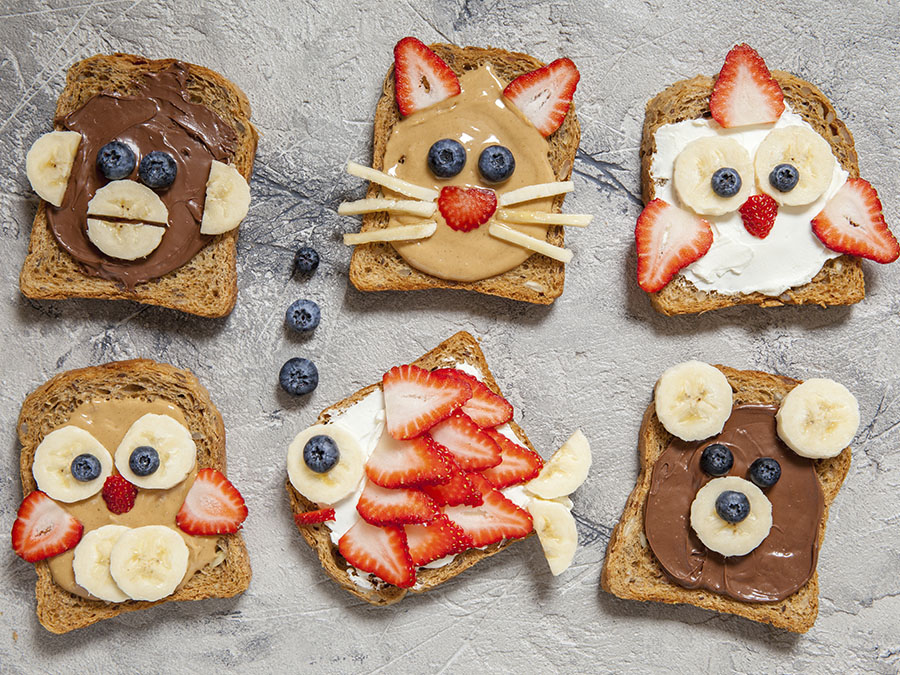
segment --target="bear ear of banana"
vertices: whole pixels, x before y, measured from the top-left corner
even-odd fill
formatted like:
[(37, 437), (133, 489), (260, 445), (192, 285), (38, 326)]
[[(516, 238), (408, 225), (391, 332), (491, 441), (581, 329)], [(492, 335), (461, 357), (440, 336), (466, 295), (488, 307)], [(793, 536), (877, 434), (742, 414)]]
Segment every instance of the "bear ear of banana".
[(76, 154), (81, 141), (81, 134), (73, 131), (53, 131), (43, 135), (34, 142), (26, 156), (26, 174), (35, 192), (43, 199), (53, 205), (59, 207), (63, 201)]
[(108, 602), (121, 602), (130, 598), (117, 585), (110, 572), (110, 556), (112, 549), (122, 534), (131, 529), (124, 526), (111, 524), (100, 527), (85, 534), (75, 548), (72, 564), (76, 583), (95, 597)]
[[(55, 500), (66, 503), (71, 503), (89, 498), (101, 490), (106, 479), (112, 472), (112, 459), (109, 452), (94, 436), (84, 429), (69, 425), (57, 429), (47, 434), (36, 449), (32, 465), (32, 473), (39, 489)], [(100, 471), (96, 477), (88, 481), (79, 481), (72, 474), (72, 463), (74, 459), (83, 454), (91, 455), (99, 461)]]
[(155, 601), (172, 594), (184, 577), (188, 567), (189, 550), (182, 536), (172, 529), (161, 525), (151, 525), (131, 529), (121, 534), (110, 552), (109, 563), (110, 575), (120, 589), (130, 598), (136, 600)]
[[(800, 206), (812, 203), (822, 195), (831, 183), (835, 160), (828, 142), (816, 132), (801, 126), (791, 126), (772, 130), (757, 148), (754, 163), (757, 188), (768, 195), (781, 205), (790, 206)], [(782, 164), (789, 164), (797, 170), (799, 179), (796, 185), (788, 191), (782, 192), (771, 184), (769, 177), (773, 169)]]
[(829, 379), (809, 379), (792, 389), (784, 398), (776, 416), (778, 435), (784, 443), (799, 455), (813, 459), (833, 457), (839, 454), (851, 443), (858, 429), (860, 418), (858, 402), (851, 392), (841, 384)]
[[(753, 179), (753, 165), (747, 152), (735, 139), (720, 137), (707, 137), (692, 141), (677, 156), (674, 164), (673, 175), (675, 191), (682, 203), (698, 214), (716, 216), (736, 211), (752, 193)], [(712, 175), (721, 168), (730, 168), (735, 170), (741, 179), (741, 186), (734, 196), (724, 197), (717, 194), (712, 188)]]
[(711, 365), (697, 361), (688, 361), (671, 367), (662, 374), (655, 388), (654, 403), (657, 416), (668, 432), (685, 441), (703, 440), (721, 432), (732, 411), (733, 401), (732, 389), (723, 373)]
[(568, 496), (576, 490), (586, 479), (592, 463), (592, 456), (588, 440), (579, 429), (563, 444), (545, 464), (537, 477), (525, 484), (525, 489), (531, 494), (547, 500)]
[(200, 229), (201, 234), (217, 235), (238, 227), (248, 212), (250, 203), (250, 188), (243, 176), (232, 166), (213, 160), (206, 187), (206, 195)]
[[(343, 428), (333, 424), (316, 424), (302, 431), (295, 437), (288, 449), (287, 464), (289, 479), (294, 488), (306, 498), (319, 504), (334, 504), (350, 494), (357, 488), (363, 476), (365, 463), (362, 450), (355, 436)], [(338, 446), (339, 458), (335, 466), (325, 473), (318, 473), (311, 470), (304, 461), (304, 448), (308, 440), (317, 435), (324, 435), (332, 438)]]
[[(167, 489), (183, 481), (193, 469), (196, 463), (197, 449), (190, 432), (186, 427), (170, 416), (148, 413), (133, 423), (124, 436), (115, 453), (115, 465), (120, 474), (128, 481), (141, 488), (152, 489)], [(130, 466), (131, 455), (136, 448), (148, 446), (155, 450), (159, 459), (159, 466), (147, 475), (142, 476), (135, 473)]]
[[(725, 556), (738, 556), (745, 555), (757, 548), (768, 535), (772, 526), (772, 506), (765, 494), (755, 484), (736, 476), (728, 476), (711, 480), (698, 491), (691, 505), (690, 516), (691, 526), (704, 546)], [(730, 490), (742, 493), (747, 497), (750, 507), (749, 514), (738, 523), (729, 523), (719, 516), (716, 509), (716, 501), (722, 493)]]

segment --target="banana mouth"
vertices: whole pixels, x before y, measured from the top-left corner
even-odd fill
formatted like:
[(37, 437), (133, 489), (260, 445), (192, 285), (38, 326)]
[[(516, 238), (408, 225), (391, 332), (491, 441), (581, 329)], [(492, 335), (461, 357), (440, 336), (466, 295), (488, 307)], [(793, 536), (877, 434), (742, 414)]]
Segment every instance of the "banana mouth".
[(151, 189), (132, 180), (124, 179), (113, 181), (96, 191), (87, 206), (87, 237), (102, 253), (113, 258), (130, 261), (146, 257), (159, 246), (168, 226), (168, 209), (158, 195)]

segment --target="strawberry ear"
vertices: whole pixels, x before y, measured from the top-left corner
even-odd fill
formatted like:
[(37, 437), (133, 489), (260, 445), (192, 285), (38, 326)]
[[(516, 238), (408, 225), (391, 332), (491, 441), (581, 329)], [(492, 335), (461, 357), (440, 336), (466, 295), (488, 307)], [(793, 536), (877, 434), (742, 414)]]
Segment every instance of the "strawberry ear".
[(394, 72), (396, 101), (401, 114), (405, 116), (459, 94), (461, 90), (457, 76), (452, 70), (438, 55), (419, 40), (413, 37), (405, 37), (394, 46), (395, 68)]
[(547, 137), (560, 127), (569, 109), (580, 75), (574, 63), (569, 58), (561, 58), (536, 70), (521, 75), (508, 84), (503, 93), (534, 125), (543, 136)]

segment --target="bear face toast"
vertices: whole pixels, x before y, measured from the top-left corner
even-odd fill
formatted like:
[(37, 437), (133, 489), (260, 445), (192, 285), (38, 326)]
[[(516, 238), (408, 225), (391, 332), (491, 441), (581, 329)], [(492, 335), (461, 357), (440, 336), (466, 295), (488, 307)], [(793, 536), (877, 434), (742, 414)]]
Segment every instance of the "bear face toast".
[(366, 199), (340, 204), (340, 215), (365, 214), (361, 232), (345, 235), (345, 243), (357, 246), (351, 262), (350, 278), (359, 290), (406, 290), (443, 287), (460, 288), (547, 304), (561, 293), (565, 264), (573, 254), (563, 246), (562, 226), (587, 226), (590, 216), (559, 213), (564, 194), (574, 189), (569, 180), (580, 131), (570, 103), (580, 75), (570, 59), (559, 59), (546, 66), (528, 56), (496, 50), (424, 44), (409, 36), (396, 44), (394, 70), (388, 73), (376, 113), (373, 169), (350, 162), (349, 173), (372, 181)]
[(787, 304), (839, 305), (859, 302), (865, 295), (860, 257), (884, 263), (898, 259), (900, 248), (885, 222), (875, 188), (860, 178), (852, 136), (822, 93), (813, 85), (782, 71), (770, 72), (758, 54), (746, 44), (732, 48), (717, 79), (700, 76), (671, 86), (648, 103), (641, 147), (643, 195), (646, 206), (635, 227), (639, 286), (649, 294), (654, 308), (665, 314), (693, 313), (739, 304), (758, 304), (766, 307)]

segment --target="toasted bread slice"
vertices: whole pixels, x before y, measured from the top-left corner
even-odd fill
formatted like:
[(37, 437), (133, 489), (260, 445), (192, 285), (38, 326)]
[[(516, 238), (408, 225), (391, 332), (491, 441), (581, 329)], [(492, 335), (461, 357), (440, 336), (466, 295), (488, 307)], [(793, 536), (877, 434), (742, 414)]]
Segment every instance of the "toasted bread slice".
[[(374, 605), (388, 605), (400, 601), (409, 590), (418, 593), (427, 591), (451, 579), (483, 559), (498, 553), (517, 540), (509, 540), (491, 545), (483, 549), (470, 549), (456, 556), (452, 562), (440, 568), (419, 568), (417, 572), (417, 584), (411, 589), (403, 589), (374, 578), (373, 588), (366, 588), (355, 583), (348, 571), (349, 566), (332, 542), (329, 528), (325, 523), (298, 528), (306, 541), (318, 556), (321, 564), (330, 577), (352, 594)], [(476, 339), (467, 332), (460, 331), (412, 363), (423, 368), (430, 370), (466, 363), (476, 367), (483, 375), (483, 381), (495, 393), (502, 395)], [(364, 388), (321, 412), (316, 423), (325, 424), (376, 389), (382, 386), (378, 383)], [(301, 496), (287, 479), (286, 487), (294, 514), (317, 509), (317, 505)], [(534, 449), (521, 427), (511, 420), (509, 424), (520, 442), (529, 448)]]
[[(408, 290), (447, 288), (467, 290), (539, 304), (551, 304), (564, 290), (565, 264), (535, 253), (517, 267), (502, 274), (475, 282), (457, 282), (444, 280), (424, 273), (408, 265), (388, 242), (358, 245), (352, 255), (349, 274), (351, 281), (357, 289), (365, 291)], [(546, 64), (529, 55), (492, 48), (462, 47), (440, 43), (429, 46), (458, 75), (485, 64), (490, 64), (498, 78), (508, 82), (525, 73), (536, 69)], [(559, 181), (569, 180), (580, 138), (580, 128), (573, 103), (559, 129), (547, 138), (550, 148), (549, 161)], [(376, 107), (372, 167), (382, 171), (385, 150), (394, 126), (401, 118), (395, 99), (394, 71), (392, 66), (385, 77), (381, 96)], [(390, 217), (385, 213), (375, 213), (364, 216), (360, 232), (386, 228)], [(564, 246), (563, 226), (548, 227), (547, 242), (559, 246)], [(367, 198), (377, 197), (381, 188), (373, 182), (367, 192)], [(563, 194), (554, 199), (552, 211), (560, 212), (564, 199)]]
[[(140, 284), (131, 292), (115, 281), (85, 274), (77, 261), (59, 246), (50, 228), (46, 214), (46, 203), (42, 200), (34, 219), (28, 252), (20, 275), (20, 288), (23, 294), (34, 299), (94, 298), (131, 300), (146, 304), (163, 306), (206, 317), (222, 317), (232, 312), (237, 296), (236, 247), (239, 227), (217, 236), (185, 265), (157, 279)], [(126, 94), (134, 93), (144, 74), (164, 71), (176, 62), (172, 59), (152, 60), (129, 54), (96, 55), (75, 64), (68, 71), (66, 85), (58, 100), (54, 119), (59, 119), (81, 107), (91, 98), (104, 91)], [(232, 127), (237, 135), (236, 151), (231, 162), (246, 180), (250, 182), (258, 135), (250, 120), (250, 106), (246, 95), (234, 84), (219, 74), (201, 66), (186, 63), (189, 73), (187, 83), (192, 99), (213, 110)]]
[[(656, 310), (666, 315), (697, 313), (741, 304), (755, 304), (765, 307), (788, 305), (816, 304), (821, 306), (854, 304), (865, 297), (864, 279), (860, 258), (844, 255), (826, 262), (818, 274), (808, 283), (788, 290), (776, 297), (760, 293), (736, 294), (732, 295), (700, 291), (682, 275), (678, 275), (661, 291), (650, 294), (651, 303)], [(642, 196), (645, 204), (655, 198), (655, 186), (651, 178), (651, 164), (656, 151), (655, 132), (661, 125), (710, 116), (709, 98), (716, 80), (705, 75), (674, 83), (647, 103), (640, 151), (642, 174)], [(829, 143), (835, 156), (852, 179), (859, 176), (858, 160), (852, 135), (827, 98), (817, 87), (789, 73), (775, 70), (772, 74), (782, 89), (786, 103)]]
[[(702, 589), (687, 589), (670, 580), (650, 549), (644, 534), (645, 505), (650, 488), (653, 468), (657, 460), (673, 438), (661, 425), (652, 402), (644, 416), (639, 435), (640, 472), (635, 487), (627, 501), (622, 517), (612, 532), (601, 576), (601, 587), (621, 598), (677, 604), (684, 603), (720, 612), (733, 614), (795, 632), (807, 632), (812, 626), (818, 613), (818, 583), (816, 571), (804, 586), (783, 601), (764, 603), (746, 603)], [(801, 381), (757, 371), (742, 371), (723, 366), (716, 366), (725, 374), (734, 392), (734, 404), (779, 404), (785, 395)], [(851, 460), (851, 449), (847, 448), (835, 457), (815, 461), (815, 467), (824, 495), (824, 510), (819, 529), (819, 547), (823, 543), (829, 507), (836, 496), (848, 472)]]
[[(30, 394), (23, 404), (17, 424), (18, 435), (21, 446), (20, 466), (23, 495), (38, 489), (32, 473), (33, 456), (41, 440), (52, 430), (66, 424), (73, 410), (87, 401), (131, 398), (167, 401), (177, 406), (182, 412), (197, 446), (197, 467), (214, 468), (224, 473), (226, 469), (225, 429), (222, 418), (206, 390), (191, 372), (149, 360), (138, 359), (73, 370), (57, 375)], [(247, 550), (240, 533), (220, 535), (217, 545), (225, 557), (220, 564), (200, 570), (172, 595), (156, 602), (130, 601), (115, 603), (86, 599), (68, 592), (53, 581), (47, 560), (34, 563), (37, 574), (36, 592), (38, 617), (43, 626), (54, 633), (64, 633), (126, 612), (143, 609), (169, 601), (232, 597), (246, 590), (252, 576)]]

